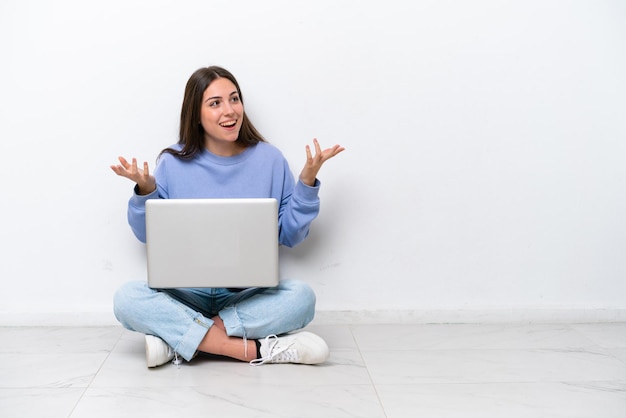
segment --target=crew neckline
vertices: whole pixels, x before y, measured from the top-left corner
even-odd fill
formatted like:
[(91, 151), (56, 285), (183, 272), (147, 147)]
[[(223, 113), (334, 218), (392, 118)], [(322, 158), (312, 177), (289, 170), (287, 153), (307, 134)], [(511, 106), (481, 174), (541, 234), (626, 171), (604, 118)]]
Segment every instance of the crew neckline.
[(258, 144), (254, 144), (247, 147), (240, 153), (233, 156), (220, 156), (211, 152), (208, 149), (204, 148), (202, 153), (202, 157), (216, 164), (225, 165), (232, 165), (237, 164), (249, 158), (256, 149)]

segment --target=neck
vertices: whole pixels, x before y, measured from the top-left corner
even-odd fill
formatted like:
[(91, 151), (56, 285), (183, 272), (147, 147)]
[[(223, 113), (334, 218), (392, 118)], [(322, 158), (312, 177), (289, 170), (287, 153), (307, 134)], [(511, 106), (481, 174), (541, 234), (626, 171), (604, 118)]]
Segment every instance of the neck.
[(205, 141), (205, 148), (212, 153), (219, 156), (228, 157), (234, 156), (239, 154), (244, 151), (245, 147), (241, 146), (234, 142), (225, 142)]

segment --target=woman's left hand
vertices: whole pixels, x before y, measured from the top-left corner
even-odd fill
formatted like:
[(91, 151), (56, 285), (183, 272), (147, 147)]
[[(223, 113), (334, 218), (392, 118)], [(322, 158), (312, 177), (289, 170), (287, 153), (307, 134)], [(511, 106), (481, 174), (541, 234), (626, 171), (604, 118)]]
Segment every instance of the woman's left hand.
[(315, 155), (312, 155), (311, 149), (309, 145), (306, 146), (306, 151), (307, 159), (304, 167), (299, 177), (303, 183), (309, 186), (313, 186), (318, 173), (324, 162), (335, 156), (346, 149), (339, 145), (335, 145), (332, 147), (322, 151), (318, 141), (315, 137), (313, 141), (315, 149)]

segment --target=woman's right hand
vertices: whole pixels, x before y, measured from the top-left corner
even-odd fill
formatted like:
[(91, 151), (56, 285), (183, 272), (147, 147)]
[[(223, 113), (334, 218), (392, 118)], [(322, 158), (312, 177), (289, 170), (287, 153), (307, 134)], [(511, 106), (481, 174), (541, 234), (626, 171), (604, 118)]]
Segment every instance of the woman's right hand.
[(139, 170), (136, 158), (132, 158), (132, 162), (130, 163), (124, 158), (120, 156), (119, 159), (120, 165), (111, 165), (111, 169), (118, 175), (129, 179), (137, 184), (138, 188), (138, 194), (145, 195), (152, 193), (156, 188), (156, 180), (154, 176), (150, 175), (147, 161), (143, 163), (143, 170)]

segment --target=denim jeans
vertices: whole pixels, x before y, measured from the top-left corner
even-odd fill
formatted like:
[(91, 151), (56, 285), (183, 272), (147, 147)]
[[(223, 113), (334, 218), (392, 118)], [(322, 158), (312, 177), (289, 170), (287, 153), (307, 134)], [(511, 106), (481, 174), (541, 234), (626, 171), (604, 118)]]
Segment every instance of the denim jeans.
[(211, 318), (219, 315), (225, 326), (227, 335), (250, 339), (259, 339), (274, 334), (279, 335), (305, 327), (314, 318), (315, 304), (315, 294), (307, 284), (294, 280), (284, 280), (275, 288), (251, 288), (240, 291), (218, 288), (151, 289), (145, 281), (135, 281), (127, 283), (118, 290), (114, 297), (114, 312), (116, 317), (126, 329), (160, 337), (181, 356), (188, 361), (194, 356), (200, 343), (214, 322)]

